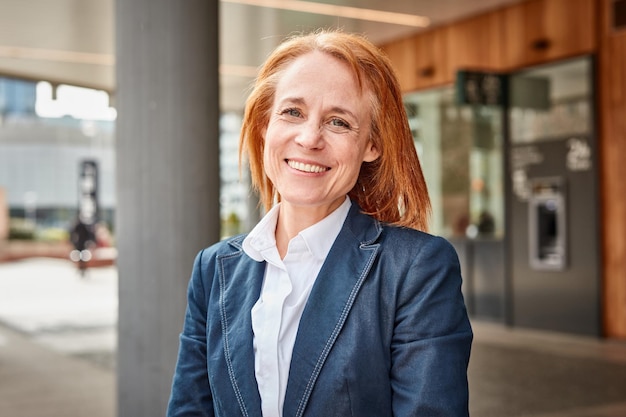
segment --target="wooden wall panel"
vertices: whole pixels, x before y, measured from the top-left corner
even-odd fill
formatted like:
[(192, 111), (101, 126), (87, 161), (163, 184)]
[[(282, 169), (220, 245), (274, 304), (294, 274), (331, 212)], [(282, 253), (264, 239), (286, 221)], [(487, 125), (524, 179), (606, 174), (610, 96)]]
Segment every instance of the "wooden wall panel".
[(603, 237), (604, 325), (606, 337), (626, 339), (626, 165), (624, 161), (626, 157), (626, 30), (614, 31), (611, 27), (611, 0), (601, 0), (599, 64), (597, 77), (598, 81), (601, 172), (602, 212)]
[(381, 46), (390, 57), (398, 72), (403, 91), (408, 92), (453, 83), (458, 69), (504, 70), (508, 71), (575, 56), (594, 53), (597, 49), (597, 0), (527, 0), (507, 7), (437, 28)]
[(450, 76), (450, 72), (448, 69), (447, 43), (448, 29), (444, 27), (427, 32), (416, 37), (415, 48), (415, 52), (417, 55), (417, 65), (415, 74), (417, 89), (444, 85), (453, 82), (454, 78)]
[(547, 36), (552, 42), (546, 55), (546, 59), (558, 59), (574, 55), (586, 54), (595, 52), (597, 47), (597, 0), (545, 0), (544, 10), (547, 26), (545, 27)]
[(397, 72), (400, 83), (404, 92), (444, 85), (455, 81), (448, 68), (446, 49), (448, 30), (444, 27), (421, 33), (411, 37), (380, 46), (390, 58)]
[(405, 92), (414, 90), (416, 88), (414, 78), (414, 72), (416, 67), (415, 58), (415, 54), (408, 52), (412, 49), (413, 37), (395, 41), (381, 46), (381, 48), (386, 54), (391, 61), (396, 71), (399, 82), (403, 91)]
[[(538, 1), (534, 1), (511, 5), (503, 11), (503, 18), (505, 22), (505, 30), (504, 34), (505, 38), (504, 59), (508, 68), (514, 68), (522, 66), (529, 59), (526, 57), (528, 46), (529, 32), (540, 32), (540, 24), (526, 16), (535, 14), (540, 15), (540, 13), (533, 10), (537, 9)], [(527, 20), (530, 26), (526, 27)]]
[(596, 24), (596, 0), (529, 0), (510, 6), (503, 10), (506, 45), (504, 49), (504, 57), (509, 69), (514, 69), (578, 55), (592, 53), (597, 49)]
[(504, 50), (504, 10), (495, 11), (464, 20), (452, 25), (448, 29), (447, 45), (446, 52), (448, 56), (448, 74), (447, 78), (454, 79), (458, 69), (468, 69), (492, 71), (497, 71), (505, 69)]

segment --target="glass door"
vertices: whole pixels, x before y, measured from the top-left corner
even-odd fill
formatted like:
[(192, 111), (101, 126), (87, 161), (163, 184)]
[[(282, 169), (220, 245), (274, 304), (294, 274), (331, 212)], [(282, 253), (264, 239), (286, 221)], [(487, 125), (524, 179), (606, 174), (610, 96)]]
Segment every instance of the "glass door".
[(503, 174), (503, 111), (501, 106), (471, 106), (457, 104), (454, 87), (450, 87), (406, 95), (405, 102), (416, 146), (425, 175), (433, 207), (432, 233), (448, 238), (456, 248), (461, 262), (464, 281), (463, 289), (470, 312), (473, 316), (502, 321), (504, 317), (504, 256), (505, 214)]

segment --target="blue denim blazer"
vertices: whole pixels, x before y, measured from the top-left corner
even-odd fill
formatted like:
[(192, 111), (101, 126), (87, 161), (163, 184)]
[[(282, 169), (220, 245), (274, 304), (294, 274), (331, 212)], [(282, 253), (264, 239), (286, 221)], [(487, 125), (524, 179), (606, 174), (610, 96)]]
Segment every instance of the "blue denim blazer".
[[(301, 319), (293, 351), (283, 412), (283, 417), (401, 417), (468, 416), (467, 368), (473, 336), (460, 288), (461, 278), (457, 255), (448, 241), (414, 230), (384, 225), (366, 215), (354, 204), (315, 282)], [(266, 263), (253, 260), (242, 251), (243, 235), (216, 244), (202, 251), (196, 258), (188, 290), (188, 303), (167, 415), (171, 417), (187, 416), (262, 417), (260, 398), (255, 377), (251, 309), (259, 297)]]

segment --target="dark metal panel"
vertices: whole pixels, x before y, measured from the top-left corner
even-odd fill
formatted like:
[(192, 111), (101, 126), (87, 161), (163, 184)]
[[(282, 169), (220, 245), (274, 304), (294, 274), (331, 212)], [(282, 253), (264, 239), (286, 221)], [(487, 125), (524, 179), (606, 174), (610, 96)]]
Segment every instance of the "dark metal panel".
[(505, 246), (503, 240), (497, 239), (481, 239), (473, 241), (474, 266), (473, 275), (474, 309), (473, 313), (476, 318), (498, 321), (503, 323), (505, 316)]
[[(519, 152), (536, 155), (535, 162), (524, 167), (529, 182), (536, 178), (557, 177), (561, 178), (567, 190), (565, 197), (567, 238), (567, 263), (562, 270), (544, 270), (533, 268), (530, 261), (529, 244), (530, 232), (535, 225), (529, 225), (529, 201), (518, 194), (513, 196), (510, 207), (512, 219), (511, 229), (512, 305), (513, 325), (591, 335), (600, 335), (599, 303), (600, 279), (598, 268), (597, 195), (594, 169), (572, 170), (566, 160), (571, 153), (572, 138), (557, 140), (511, 147), (512, 158)], [(592, 138), (579, 138), (589, 142)]]
[(474, 306), (473, 273), (472, 261), (473, 261), (470, 243), (467, 239), (461, 238), (450, 238), (449, 240), (455, 249), (459, 258), (461, 272), (463, 280), (462, 285), (462, 290), (465, 300), (466, 306), (470, 315), (473, 315)]
[(456, 238), (450, 240), (458, 253), (463, 277), (462, 288), (469, 314), (474, 318), (492, 321), (504, 322), (505, 314), (505, 245), (502, 239), (475, 239)]

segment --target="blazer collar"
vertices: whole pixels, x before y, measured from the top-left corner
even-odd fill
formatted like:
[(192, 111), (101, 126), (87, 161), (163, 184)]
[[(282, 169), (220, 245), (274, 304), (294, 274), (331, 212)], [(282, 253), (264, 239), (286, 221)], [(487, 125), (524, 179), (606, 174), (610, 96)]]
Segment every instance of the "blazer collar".
[[(283, 413), (283, 417), (298, 417), (302, 416), (318, 376), (331, 349), (344, 324), (358, 292), (371, 267), (378, 250), (377, 240), (382, 230), (380, 223), (361, 212), (360, 208), (354, 201), (346, 220), (327, 257), (312, 289), (300, 322), (293, 352)], [(261, 403), (254, 371), (253, 335), (250, 312), (259, 297), (265, 268), (265, 262), (257, 262), (245, 255), (241, 247), (242, 236), (229, 242), (238, 251), (220, 258), (220, 307), (226, 360), (232, 385), (244, 416), (261, 416)]]

